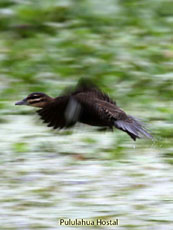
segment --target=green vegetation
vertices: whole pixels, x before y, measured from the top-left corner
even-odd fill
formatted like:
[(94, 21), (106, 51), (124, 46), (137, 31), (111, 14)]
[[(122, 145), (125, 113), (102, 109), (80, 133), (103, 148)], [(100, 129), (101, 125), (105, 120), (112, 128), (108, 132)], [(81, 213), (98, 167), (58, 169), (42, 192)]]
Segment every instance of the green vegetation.
[(173, 4), (167, 0), (150, 1), (146, 0), (106, 1), (101, 4), (99, 0), (69, 1), (53, 1), (41, 0), (18, 3), (14, 1), (2, 0), (0, 6), (1, 6), (0, 29), (1, 33), (0, 40), (0, 44), (1, 64), (0, 64), (2, 83), (4, 82), (5, 86), (1, 93), (1, 98), (7, 98), (15, 96), (19, 88), (23, 94), (36, 90), (41, 90), (57, 92), (57, 86), (54, 81), (62, 82), (70, 80), (77, 80), (83, 77), (88, 77), (96, 80), (98, 84), (103, 85), (113, 94), (117, 92), (117, 97), (124, 95), (125, 100), (132, 98), (136, 98), (143, 97), (143, 103), (150, 99), (163, 101), (171, 100), (172, 92), (172, 76), (173, 68), (172, 64), (173, 58), (172, 31), (173, 24), (172, 13)]
[[(162, 228), (162, 222), (166, 221), (172, 225), (172, 193), (168, 194), (172, 188), (173, 140), (173, 46), (173, 0), (21, 0), (0, 0), (0, 121), (1, 129), (0, 133), (1, 147), (0, 153), (1, 193), (0, 204), (3, 215), (1, 222), (2, 229), (56, 229), (59, 217), (75, 218), (104, 216), (104, 218), (119, 217), (122, 228), (127, 229), (147, 229), (151, 228), (156, 229)], [(67, 87), (73, 86), (82, 78), (89, 78), (116, 100), (118, 105), (130, 114), (143, 119), (153, 134), (155, 141), (145, 140), (139, 140), (135, 147), (127, 135), (118, 131), (112, 132), (100, 132), (96, 129), (83, 126), (74, 130), (56, 131), (47, 128), (35, 119), (33, 109), (26, 107), (15, 107), (14, 103), (33, 91), (41, 91), (56, 97)]]
[[(153, 131), (158, 138), (168, 138), (172, 139), (170, 126), (164, 127), (159, 127), (156, 125), (158, 120), (170, 124), (173, 118), (172, 100), (173, 92), (172, 88), (173, 76), (173, 50), (172, 39), (173, 17), (172, 13), (173, 5), (171, 1), (167, 0), (148, 1), (150, 0), (103, 1), (101, 5), (99, 0), (83, 0), (85, 1), (71, 0), (51, 1), (43, 0), (23, 2), (18, 3), (11, 0), (2, 0), (0, 4), (1, 9), (0, 24), (0, 76), (1, 84), (0, 99), (1, 97), (0, 105), (2, 108), (6, 106), (2, 101), (17, 100), (29, 93), (35, 91), (44, 91), (56, 97), (66, 86), (74, 85), (80, 79), (86, 77), (94, 81), (107, 92), (118, 101), (119, 105), (134, 114), (153, 121)], [(15, 109), (11, 105), (8, 113)]]

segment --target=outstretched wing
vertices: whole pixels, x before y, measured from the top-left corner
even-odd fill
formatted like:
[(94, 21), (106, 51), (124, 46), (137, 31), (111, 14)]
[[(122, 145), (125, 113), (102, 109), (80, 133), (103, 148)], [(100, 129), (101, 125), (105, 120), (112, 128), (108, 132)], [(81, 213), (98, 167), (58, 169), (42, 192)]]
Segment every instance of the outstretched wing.
[(99, 123), (110, 127), (114, 127), (119, 129), (125, 132), (134, 140), (136, 140), (136, 138), (144, 138), (142, 137), (152, 138), (152, 137), (146, 130), (142, 123), (138, 121), (138, 120), (131, 116), (129, 116), (122, 110), (114, 104), (111, 103), (106, 101), (101, 100), (97, 98), (93, 99), (89, 97), (85, 98), (85, 95), (81, 93), (81, 94), (76, 95), (76, 100), (80, 101), (81, 107), (85, 108), (86, 109), (83, 117), (86, 119), (86, 116), (89, 115), (88, 112), (93, 115), (94, 118), (92, 122), (95, 122), (96, 126)]
[(111, 106), (107, 103), (105, 103), (102, 109), (106, 114), (109, 118), (109, 120), (113, 121), (114, 127), (115, 127), (127, 133), (134, 141), (138, 138), (142, 138), (146, 137), (147, 138), (152, 139), (152, 137), (146, 130), (143, 124), (135, 118), (126, 114), (126, 113), (119, 108), (115, 106)]
[(82, 93), (86, 93), (84, 94), (89, 95), (89, 97), (100, 99), (100, 100), (108, 102), (114, 105), (116, 105), (116, 102), (111, 99), (108, 95), (104, 93), (100, 90), (97, 88), (80, 88), (80, 89), (73, 93), (72, 95), (76, 95)]
[(80, 86), (80, 87), (76, 89), (76, 91), (72, 93), (72, 95), (76, 95), (82, 93), (86, 93), (84, 94), (88, 95), (93, 98), (93, 97), (101, 100), (104, 101), (108, 102), (114, 105), (116, 105), (116, 102), (111, 99), (107, 94), (103, 93), (100, 89), (96, 87)]
[(75, 95), (74, 96), (75, 100), (79, 103), (81, 107), (80, 120), (81, 122), (86, 123), (91, 125), (110, 126), (108, 127), (114, 126), (113, 120), (116, 120), (121, 118), (125, 116), (127, 116), (123, 111), (114, 104), (110, 102), (103, 100), (97, 97), (94, 97), (92, 93), (90, 92), (82, 92)]
[(64, 93), (63, 92), (63, 96), (75, 96), (79, 94), (84, 93), (88, 96), (88, 95), (93, 98), (96, 98), (101, 100), (106, 101), (112, 104), (116, 105), (116, 102), (112, 100), (109, 96), (101, 91), (97, 86), (90, 82), (84, 82), (86, 81), (79, 83), (73, 91), (70, 89), (66, 89)]
[(138, 138), (142, 138), (147, 137), (145, 138), (153, 139), (153, 138), (147, 131), (143, 124), (135, 118), (131, 116), (127, 116), (127, 119), (123, 120), (119, 120), (115, 121), (115, 127), (127, 133), (134, 141)]
[(43, 122), (48, 124), (48, 127), (52, 127), (55, 129), (59, 128), (60, 129), (65, 128), (63, 127), (68, 127), (72, 126), (77, 122), (80, 108), (79, 104), (71, 97), (67, 96), (64, 96), (56, 98), (56, 100), (43, 108), (37, 111), (37, 112), (43, 121)]

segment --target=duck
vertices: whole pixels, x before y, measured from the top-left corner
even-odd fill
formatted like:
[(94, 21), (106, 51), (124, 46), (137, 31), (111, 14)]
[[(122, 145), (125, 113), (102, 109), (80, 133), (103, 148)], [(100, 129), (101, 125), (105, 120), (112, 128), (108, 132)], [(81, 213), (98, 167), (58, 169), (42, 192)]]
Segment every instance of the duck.
[(152, 139), (152, 135), (147, 131), (143, 124), (139, 120), (132, 116), (125, 113), (122, 109), (118, 107), (115, 101), (110, 98), (107, 94), (101, 91), (97, 86), (85, 85), (78, 85), (73, 91), (65, 93), (59, 96), (54, 98), (44, 93), (40, 92), (34, 92), (30, 94), (22, 100), (15, 103), (15, 105), (25, 105), (40, 108), (36, 111), (44, 123), (46, 123), (48, 127), (52, 127), (54, 129), (59, 129), (68, 128), (73, 126), (78, 122), (92, 126), (96, 126), (112, 130), (115, 128), (120, 130), (126, 133), (134, 140), (142, 138), (147, 138)]

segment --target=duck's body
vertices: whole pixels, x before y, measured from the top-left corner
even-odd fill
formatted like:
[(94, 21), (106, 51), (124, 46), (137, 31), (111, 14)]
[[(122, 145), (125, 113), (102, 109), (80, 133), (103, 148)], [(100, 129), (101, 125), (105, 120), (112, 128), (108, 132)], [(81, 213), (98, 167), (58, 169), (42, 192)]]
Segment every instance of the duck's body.
[(112, 100), (105, 94), (95, 87), (89, 87), (83, 86), (77, 88), (74, 92), (58, 97), (52, 98), (42, 93), (31, 93), (28, 97), (21, 101), (16, 103), (16, 105), (20, 105), (24, 104), (42, 108), (37, 111), (43, 121), (48, 124), (49, 127), (58, 128), (66, 128), (75, 125), (76, 122), (80, 122), (86, 124), (94, 126), (107, 127), (111, 129), (117, 128), (127, 133), (133, 140), (144, 137), (151, 138), (151, 135), (145, 131), (140, 122), (131, 116), (128, 116), (124, 111), (119, 108), (113, 100)]

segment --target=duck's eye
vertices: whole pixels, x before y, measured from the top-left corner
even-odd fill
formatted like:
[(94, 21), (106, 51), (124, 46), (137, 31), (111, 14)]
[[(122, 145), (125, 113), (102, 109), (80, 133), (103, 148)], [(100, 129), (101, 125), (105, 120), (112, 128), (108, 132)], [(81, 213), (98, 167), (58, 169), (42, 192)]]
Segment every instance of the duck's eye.
[(42, 102), (46, 101), (45, 100), (44, 98), (35, 98), (33, 99), (34, 98), (28, 100), (29, 102), (29, 104), (34, 104)]

